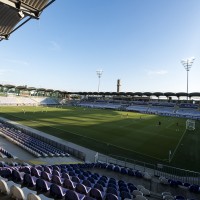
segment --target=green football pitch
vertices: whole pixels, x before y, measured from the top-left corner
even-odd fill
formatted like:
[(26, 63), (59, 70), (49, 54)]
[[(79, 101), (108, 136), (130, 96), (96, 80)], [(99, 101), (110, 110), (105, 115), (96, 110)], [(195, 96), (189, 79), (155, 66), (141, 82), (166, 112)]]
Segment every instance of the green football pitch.
[(119, 111), (99, 109), (94, 109), (78, 107), (25, 107), (18, 106), (14, 107), (0, 107), (0, 116), (7, 118), (22, 124), (75, 143), (108, 155), (114, 155), (137, 160), (154, 163), (164, 163), (169, 164), (169, 151), (171, 151), (171, 165), (182, 168), (193, 170), (200, 171), (200, 138), (199, 134), (200, 126), (199, 122), (196, 122), (196, 127), (195, 131), (186, 131), (186, 119), (145, 114), (130, 112)]

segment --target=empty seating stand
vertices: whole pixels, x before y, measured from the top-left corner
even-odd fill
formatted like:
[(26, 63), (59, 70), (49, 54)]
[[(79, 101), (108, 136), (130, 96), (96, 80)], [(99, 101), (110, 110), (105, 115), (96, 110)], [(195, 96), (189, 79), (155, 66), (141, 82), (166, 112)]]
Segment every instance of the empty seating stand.
[(37, 139), (31, 136), (26, 134), (21, 131), (14, 128), (8, 127), (6, 124), (0, 123), (0, 134), (7, 138), (9, 140), (26, 150), (37, 157), (41, 157), (41, 156), (45, 157), (62, 156), (62, 157), (67, 156), (68, 158), (69, 154), (51, 145)]
[[(172, 199), (177, 200), (196, 199), (194, 198), (188, 198), (183, 195), (177, 194), (173, 195), (169, 192), (164, 192), (156, 197), (156, 195), (152, 196), (151, 192), (142, 185), (135, 185), (131, 182), (127, 182), (123, 180), (110, 177), (89, 171), (90, 169), (97, 168), (101, 168), (104, 170), (110, 170), (114, 173), (119, 173), (123, 175), (134, 176), (144, 178), (145, 173), (111, 164), (103, 163), (85, 163), (83, 164), (76, 164), (46, 165), (30, 166), (32, 165), (22, 166), (18, 165), (14, 166), (10, 166), (0, 167), (0, 192), (18, 199), (50, 199), (87, 200), (95, 200), (93, 199), (102, 200), (119, 200), (130, 199), (137, 200), (160, 199)], [(185, 185), (188, 189), (192, 193), (199, 193), (199, 185)], [(184, 185), (181, 181), (176, 181), (176, 185)], [(168, 180), (169, 185), (176, 180)], [(129, 174), (130, 170), (135, 174)], [(114, 170), (118, 167), (118, 171)], [(139, 172), (142, 176), (138, 176)], [(36, 194), (40, 192), (40, 196)]]
[(10, 153), (6, 150), (4, 148), (0, 147), (0, 157), (5, 158), (15, 158), (15, 156)]

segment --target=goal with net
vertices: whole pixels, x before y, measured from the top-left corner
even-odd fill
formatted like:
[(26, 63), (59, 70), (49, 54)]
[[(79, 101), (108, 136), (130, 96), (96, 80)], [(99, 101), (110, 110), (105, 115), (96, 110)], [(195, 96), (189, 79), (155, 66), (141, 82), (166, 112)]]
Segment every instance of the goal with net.
[(186, 130), (195, 130), (195, 120), (189, 119), (187, 119), (186, 122)]

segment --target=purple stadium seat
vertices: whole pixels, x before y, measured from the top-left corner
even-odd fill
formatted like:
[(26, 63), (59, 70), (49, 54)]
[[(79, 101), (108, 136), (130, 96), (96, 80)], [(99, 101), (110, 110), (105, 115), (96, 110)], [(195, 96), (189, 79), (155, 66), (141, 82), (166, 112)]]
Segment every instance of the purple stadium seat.
[(50, 174), (52, 173), (52, 169), (48, 166), (44, 166), (44, 171)]
[(196, 193), (199, 192), (200, 189), (199, 185), (192, 185), (189, 187), (189, 191)]
[(0, 176), (2, 176), (4, 178), (10, 178), (12, 175), (12, 169), (8, 168), (4, 168), (6, 169), (2, 169), (0, 172)]
[(137, 190), (137, 186), (136, 188), (132, 183), (132, 185), (128, 185), (128, 187), (131, 193), (135, 190)]
[(75, 187), (76, 192), (87, 195), (91, 189), (91, 188), (85, 186), (85, 185), (78, 183), (77, 182), (76, 189)]
[(125, 168), (121, 168), (121, 174), (128, 174), (128, 170)]
[(114, 167), (116, 167), (112, 164), (108, 164), (106, 168), (109, 170), (114, 170)]
[(36, 185), (36, 180), (39, 178), (30, 175), (30, 174), (25, 173), (23, 179), (23, 184), (28, 187), (32, 187)]
[(52, 170), (55, 170), (60, 171), (60, 167), (59, 167), (55, 165), (51, 167), (54, 169)]
[(131, 195), (127, 192), (126, 191), (122, 191), (121, 193), (120, 191), (120, 196), (122, 200), (127, 199), (125, 198), (132, 199)]
[(52, 174), (47, 173), (46, 171), (42, 171), (41, 174), (41, 178), (45, 180), (50, 182), (52, 178)]
[(53, 170), (52, 173), (52, 175), (60, 176), (61, 178), (62, 174), (57, 170)]
[(109, 188), (113, 188), (117, 190), (117, 186), (114, 184), (110, 183), (106, 186)]
[(92, 187), (92, 183), (91, 182), (87, 180), (83, 180), (82, 183), (84, 185), (88, 187)]
[(136, 171), (135, 174), (136, 177), (141, 178), (143, 177), (142, 173), (140, 171)]
[(69, 171), (69, 175), (72, 176), (76, 176), (75, 172), (73, 171)]
[(128, 193), (129, 193), (129, 191), (127, 187), (121, 187), (119, 188), (120, 192), (124, 191)]
[(46, 192), (50, 190), (50, 185), (51, 187), (52, 183), (46, 181), (40, 178), (36, 180), (36, 190), (39, 191)]
[(176, 200), (185, 200), (185, 197), (181, 196), (182, 195), (178, 195), (174, 197), (175, 199)]
[(85, 177), (89, 177), (91, 175), (89, 173), (85, 172), (83, 172), (83, 174)]
[(103, 198), (101, 191), (95, 188), (92, 188), (90, 191), (90, 196), (98, 200), (102, 200)]
[(95, 184), (96, 181), (94, 181), (96, 180), (91, 177), (90, 177), (86, 179), (88, 180), (93, 184)]
[(94, 198), (87, 196), (86, 196), (82, 199), (85, 200), (96, 200)]
[(31, 170), (31, 175), (39, 178), (41, 175), (41, 171), (36, 168), (32, 167)]
[(70, 179), (70, 177), (68, 173), (63, 172), (61, 177), (63, 178)]
[(63, 186), (64, 187), (68, 189), (73, 190), (75, 189), (75, 185), (74, 184), (71, 180), (67, 179), (64, 179)]
[(71, 190), (67, 190), (69, 191), (66, 191), (65, 198), (65, 200), (83, 200), (85, 197), (85, 195), (79, 194)]
[(103, 181), (101, 180), (99, 180), (96, 182), (104, 187), (106, 187), (107, 184)]
[(38, 165), (39, 166), (34, 167), (40, 171), (44, 171), (44, 168), (42, 166)]
[(79, 174), (78, 177), (80, 180), (85, 180), (85, 176), (83, 174)]
[(118, 191), (114, 188), (108, 187), (106, 191), (106, 193), (110, 193), (115, 195), (118, 196), (119, 196)]
[(13, 170), (12, 173), (12, 180), (15, 182), (22, 182), (23, 181), (23, 177), (25, 173), (24, 172), (20, 172), (17, 170)]
[(22, 172), (26, 173), (31, 174), (31, 168), (27, 166), (20, 168), (19, 171)]
[(98, 180), (99, 178), (99, 177), (93, 174), (91, 177), (92, 178), (95, 180)]
[(62, 187), (58, 185), (53, 183), (50, 187), (50, 195), (55, 198), (57, 199), (61, 199), (65, 196), (67, 189), (63, 188)]
[(128, 175), (133, 176), (135, 176), (135, 172), (131, 169), (128, 169)]
[(92, 187), (98, 189), (102, 192), (104, 192), (104, 190), (103, 186), (97, 183)]
[(115, 166), (113, 170), (113, 171), (117, 172), (121, 172), (121, 168), (119, 166)]
[(61, 186), (63, 185), (64, 179), (56, 175), (53, 175), (51, 181), (51, 182)]
[(76, 183), (80, 183), (80, 179), (76, 176), (72, 176), (71, 180)]
[(117, 184), (116, 181), (117, 180), (111, 179), (107, 182), (111, 184), (115, 184), (116, 185)]
[(101, 177), (100, 176), (99, 181), (103, 181), (105, 183), (109, 182), (108, 181), (105, 177)]
[(107, 193), (105, 197), (105, 200), (118, 200), (118, 197), (116, 195), (109, 193)]

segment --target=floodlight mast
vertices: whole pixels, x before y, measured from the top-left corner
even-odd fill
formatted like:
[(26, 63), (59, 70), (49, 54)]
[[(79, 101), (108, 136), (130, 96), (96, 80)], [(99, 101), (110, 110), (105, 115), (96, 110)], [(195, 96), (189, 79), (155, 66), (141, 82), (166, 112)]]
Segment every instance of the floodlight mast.
[(189, 77), (188, 78), (189, 72), (195, 59), (196, 58), (192, 57), (184, 60), (181, 60), (181, 62), (187, 72), (187, 102), (188, 100), (188, 93), (189, 95), (188, 91)]
[(103, 71), (104, 70), (97, 70), (96, 72), (99, 79), (98, 86), (98, 92), (99, 94), (100, 85), (100, 81)]

